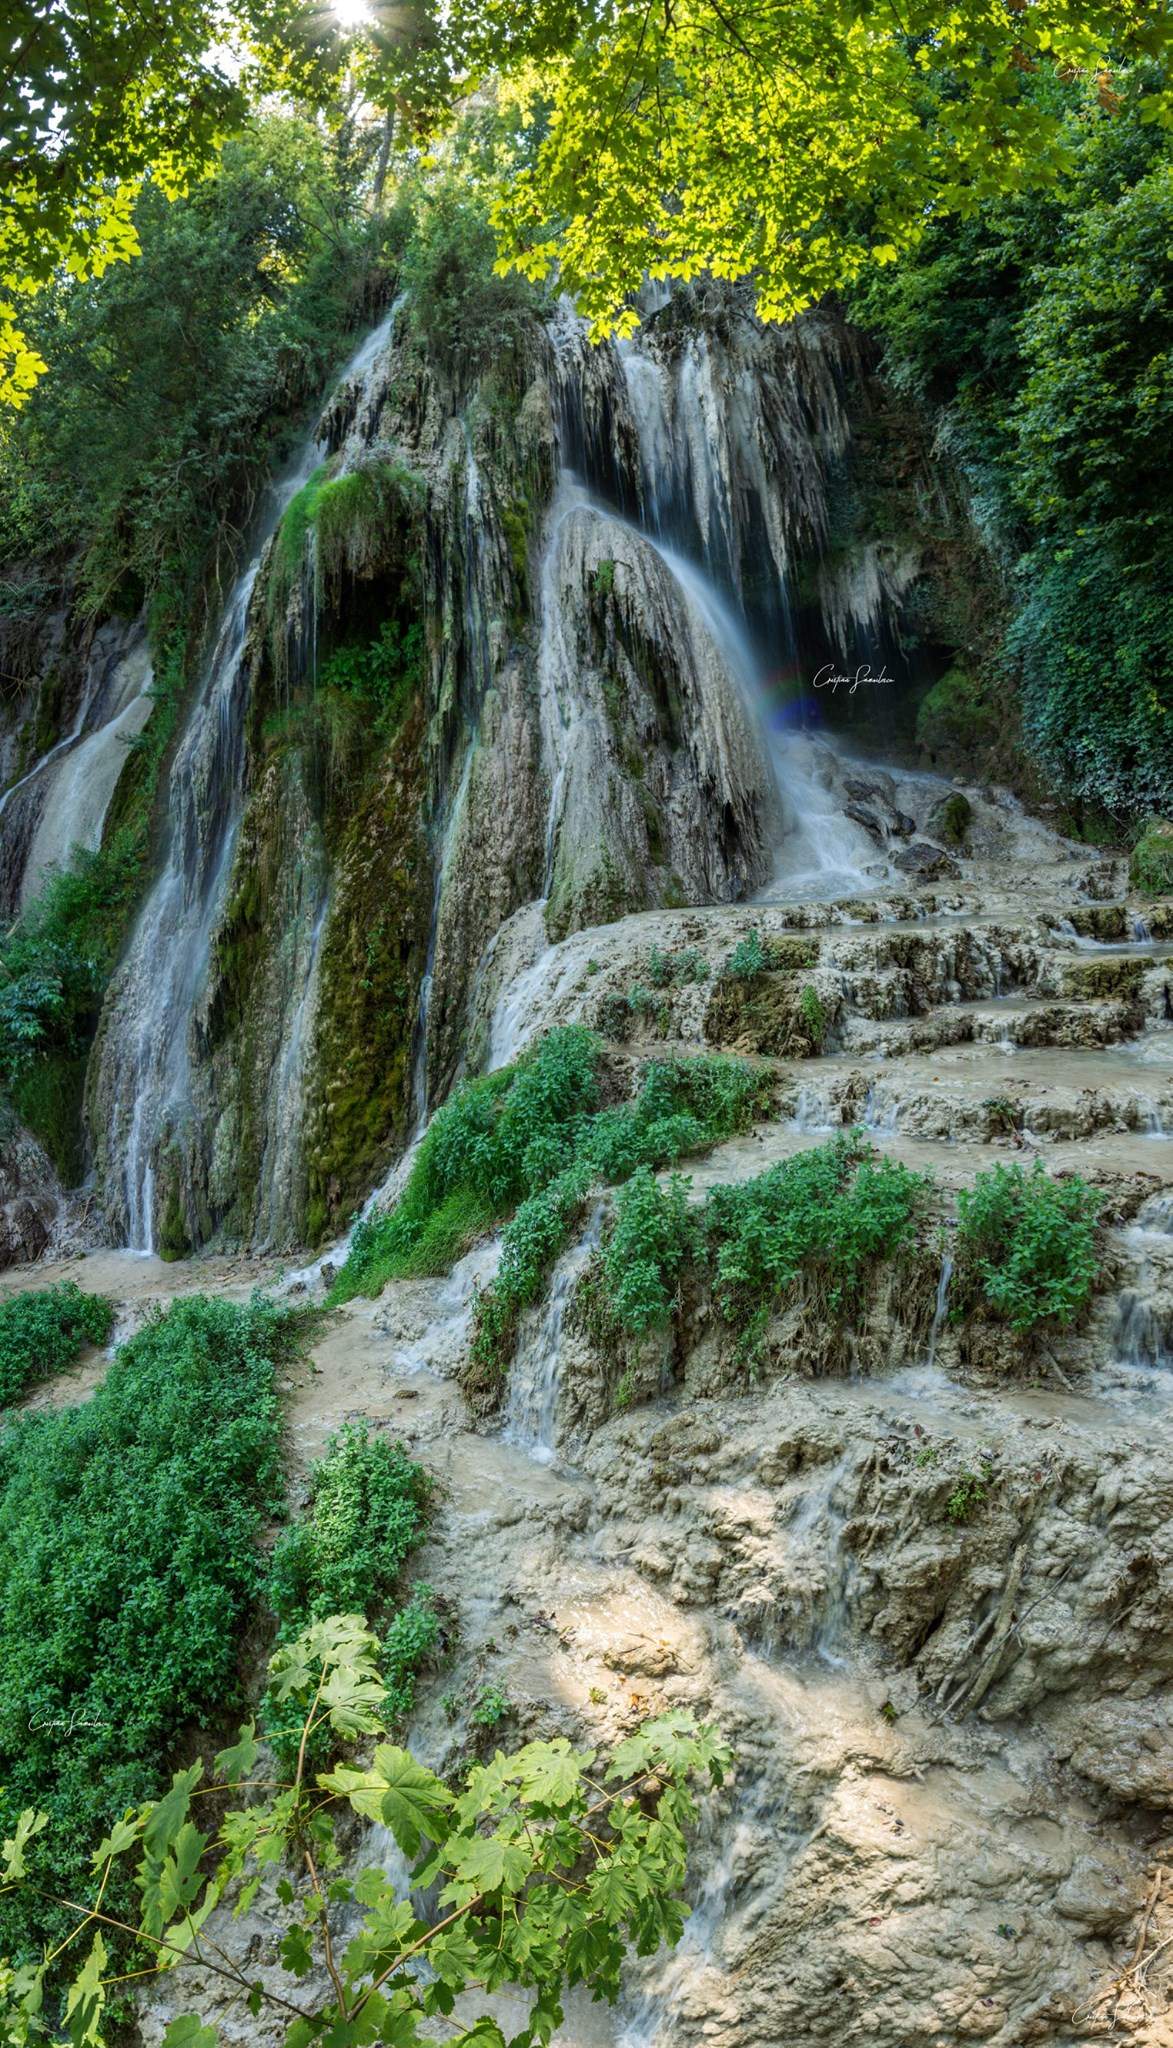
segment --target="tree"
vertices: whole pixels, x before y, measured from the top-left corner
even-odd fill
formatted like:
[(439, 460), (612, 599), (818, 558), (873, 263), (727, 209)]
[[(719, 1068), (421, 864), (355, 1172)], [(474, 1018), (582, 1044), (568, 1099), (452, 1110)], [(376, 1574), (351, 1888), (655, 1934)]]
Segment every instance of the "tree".
[[(1030, 86), (1040, 72), (1097, 77), (1106, 106), (1142, 88), (1117, 79), (1115, 65), (1167, 56), (1173, 25), (1166, 0), (920, 0), (533, 0), (374, 0), (367, 23), (346, 34), (333, 7), (290, 0), (168, 0), (143, 10), (132, 0), (17, 0), (0, 109), (0, 402), (20, 403), (44, 367), (22, 335), (16, 302), (62, 266), (83, 278), (136, 251), (131, 202), (146, 172), (171, 193), (204, 168), (251, 98), (274, 87), (321, 106), (347, 77), (408, 136), (441, 119), (457, 97), (492, 78), (520, 120), (519, 145), (504, 164), (496, 208), (503, 262), (539, 279), (556, 268), (599, 332), (635, 324), (629, 302), (643, 275), (755, 277), (761, 315), (781, 319), (916, 243), (929, 219), (1055, 179), (1067, 162), (1061, 119)], [(1143, 86), (1145, 118), (1168, 121), (1171, 104), (1162, 84)]]
[(630, 302), (643, 277), (753, 277), (762, 318), (787, 319), (876, 263), (891, 263), (943, 213), (969, 213), (984, 199), (1053, 182), (1070, 160), (1060, 109), (1036, 88), (1041, 75), (1096, 77), (1106, 106), (1144, 94), (1143, 118), (1169, 121), (1171, 103), (1161, 80), (1123, 83), (1111, 68), (1123, 59), (1167, 56), (1173, 28), (1164, 0), (957, 0), (784, 0), (546, 0), (520, 11), (508, 0), (453, 0), (450, 29), (469, 67), (496, 68), (537, 139), (530, 156), (502, 179), (495, 214), (505, 259), (536, 280), (555, 268), (598, 334), (636, 325)]
[[(315, 1624), (271, 1659), (271, 1690), (278, 1706), (298, 1705), (301, 1730), (291, 1779), (275, 1785), (255, 1776), (263, 1754), (251, 1722), (215, 1761), (216, 1785), (201, 1787), (201, 1764), (176, 1772), (166, 1795), (120, 1818), (94, 1853), (95, 1893), (90, 1903), (65, 1901), (77, 1924), (56, 1952), (35, 1965), (0, 1964), (0, 2039), (13, 2048), (50, 2036), (80, 2048), (101, 2048), (112, 1950), (132, 1940), (148, 1959), (147, 1976), (182, 1967), (228, 1988), (256, 2016), (264, 2007), (287, 2020), (286, 2048), (322, 2041), (329, 2048), (430, 2048), (420, 2027), (451, 2016), (461, 1995), (519, 1986), (533, 1993), (533, 2009), (511, 2048), (546, 2042), (561, 2021), (563, 1989), (581, 1983), (614, 2002), (628, 1945), (647, 1955), (682, 1933), (686, 1827), (695, 1816), (694, 1782), (720, 1783), (729, 1760), (712, 1733), (675, 1712), (643, 1726), (602, 1765), (561, 1737), (473, 1767), (458, 1792), (386, 1739), (377, 1642), (358, 1616), (335, 1616)], [(279, 1955), (288, 1986), (249, 1973), (204, 1928), (221, 1900), (244, 1912), (273, 1871), (286, 1922)], [(344, 1871), (335, 1838), (336, 1816), (343, 1808), (386, 1826), (413, 1869), (411, 1898), (401, 1898), (383, 1868)], [(36, 1886), (36, 1842), (46, 1818), (29, 1809), (0, 1851), (0, 1888)], [(102, 1907), (113, 1867), (133, 1855), (143, 1904), (136, 1927), (118, 1920)], [(343, 1762), (313, 1773), (311, 1760), (332, 1734), (336, 1743), (375, 1738), (373, 1760), (365, 1767)], [(194, 2013), (175, 2019), (166, 2037), (169, 2048), (213, 2048), (218, 2035)], [(223, 1789), (252, 1797), (226, 1811), (214, 1836), (201, 1831), (192, 1815), (201, 1796), (223, 1803)], [(457, 2048), (505, 2048), (497, 2023), (483, 2015), (451, 2038)], [(70, 1984), (53, 1977), (63, 1949), (89, 1936), (88, 1952)], [(44, 2022), (46, 1996), (60, 1999), (62, 2027)]]
[(219, 36), (220, 9), (210, 0), (162, 0), (146, 10), (131, 0), (15, 0), (6, 13), (5, 57), (0, 104), (0, 402), (20, 403), (45, 367), (20, 330), (18, 299), (36, 292), (61, 265), (76, 279), (91, 277), (138, 251), (131, 207), (146, 171), (171, 193), (211, 161), (220, 138), (244, 115), (244, 92), (212, 53)]

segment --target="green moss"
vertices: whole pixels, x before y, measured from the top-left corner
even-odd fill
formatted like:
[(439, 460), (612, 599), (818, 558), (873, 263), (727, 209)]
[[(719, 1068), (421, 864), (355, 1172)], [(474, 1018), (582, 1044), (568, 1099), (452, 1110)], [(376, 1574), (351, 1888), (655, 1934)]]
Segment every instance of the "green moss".
[(1130, 882), (1141, 895), (1152, 897), (1173, 893), (1173, 821), (1152, 817), (1133, 849), (1130, 862)]
[(159, 1232), (159, 1256), (166, 1262), (180, 1261), (190, 1256), (192, 1247), (178, 1182), (173, 1181), (165, 1204)]
[(432, 866), (421, 814), (424, 791), (422, 706), (413, 705), (377, 776), (343, 828), (336, 855), (334, 896), (321, 951), (318, 1008), (309, 1086), (305, 1152), (308, 1179), (306, 1226), (312, 1241), (347, 1219), (356, 1199), (369, 1190), (396, 1147), (405, 1141), (411, 1106), (411, 1056), (431, 916)]
[(710, 1043), (768, 1056), (795, 1058), (813, 1057), (821, 1051), (832, 1019), (818, 991), (809, 983), (798, 989), (792, 976), (783, 972), (757, 971), (750, 979), (721, 977), (714, 985), (704, 1018), (704, 1035)]
[(1080, 961), (1068, 964), (1064, 970), (1064, 993), (1076, 999), (1101, 1000), (1136, 1000), (1140, 994), (1144, 963), (1140, 959), (1109, 958)]
[(930, 837), (950, 847), (961, 848), (966, 842), (972, 821), (972, 808), (967, 798), (960, 791), (954, 791), (935, 806), (929, 817), (927, 829)]
[(918, 709), (916, 727), (916, 743), (934, 761), (964, 756), (992, 743), (998, 735), (997, 710), (985, 698), (979, 686), (963, 667), (955, 666), (946, 672), (923, 698)]

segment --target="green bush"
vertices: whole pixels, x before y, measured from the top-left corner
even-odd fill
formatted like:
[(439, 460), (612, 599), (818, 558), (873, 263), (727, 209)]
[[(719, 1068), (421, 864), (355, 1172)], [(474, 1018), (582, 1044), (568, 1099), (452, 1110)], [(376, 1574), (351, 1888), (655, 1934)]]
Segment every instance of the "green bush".
[[(280, 1508), (279, 1421), (274, 1391), (274, 1363), (289, 1352), (294, 1327), (289, 1313), (259, 1300), (243, 1306), (196, 1296), (155, 1317), (122, 1348), (88, 1403), (62, 1412), (12, 1416), (0, 1439), (0, 1830), (8, 1835), (21, 1808), (34, 1804), (51, 1815), (46, 1880), (72, 1896), (85, 1877), (94, 1840), (125, 1809), (155, 1795), (182, 1732), (230, 1708), (239, 1692), (239, 1630), (265, 1578), (257, 1541), (263, 1522)], [(62, 1924), (53, 1914), (0, 1898), (0, 1953), (38, 1945)]]
[(883, 1157), (855, 1132), (787, 1159), (749, 1183), (713, 1188), (705, 1207), (702, 1233), (722, 1315), (736, 1326), (744, 1326), (764, 1307), (780, 1301), (803, 1275), (820, 1287), (829, 1314), (846, 1314), (859, 1298), (866, 1276), (879, 1260), (892, 1258), (914, 1240), (927, 1186), (925, 1178)]
[(1132, 850), (1130, 865), (1130, 882), (1141, 894), (1152, 897), (1173, 893), (1173, 823), (1162, 819), (1151, 819)]
[(454, 178), (434, 185), (421, 199), (401, 275), (409, 296), (408, 316), (412, 330), (435, 363), (446, 367), (460, 380), (508, 358), (515, 349), (533, 312), (542, 304), (541, 294), (515, 273), (495, 276), (496, 242), (485, 208), (473, 189)]
[(340, 1301), (360, 1292), (377, 1293), (390, 1277), (445, 1271), (475, 1237), (525, 1203), (507, 1234), (501, 1281), (502, 1305), (490, 1310), (488, 1290), (482, 1300), (481, 1321), (493, 1356), (500, 1357), (500, 1344), (489, 1339), (490, 1327), (505, 1335), (561, 1247), (592, 1179), (622, 1181), (641, 1164), (663, 1165), (745, 1128), (768, 1091), (768, 1079), (742, 1061), (718, 1056), (650, 1060), (633, 1102), (598, 1109), (600, 1041), (583, 1027), (571, 1026), (548, 1033), (517, 1065), (463, 1085), (433, 1118), (403, 1193), (392, 1211), (360, 1221), (330, 1300)]
[[(395, 1605), (406, 1558), (424, 1536), (432, 1486), (424, 1469), (409, 1458), (402, 1444), (370, 1436), (366, 1423), (345, 1426), (331, 1441), (311, 1476), (309, 1503), (304, 1517), (284, 1533), (274, 1550), (267, 1590), (284, 1641), (293, 1639), (310, 1623), (338, 1612), (362, 1615), (380, 1640), (379, 1667), (389, 1695), (389, 1715), (399, 1720), (412, 1710), (416, 1671), (438, 1641), (439, 1621), (428, 1587), (418, 1586), (405, 1606)], [(266, 1727), (283, 1756), (291, 1738), (288, 1714), (272, 1696), (266, 1703)]]
[(688, 1200), (689, 1181), (675, 1174), (665, 1183), (658, 1182), (651, 1169), (641, 1166), (617, 1196), (614, 1224), (601, 1255), (601, 1268), (607, 1306), (619, 1328), (637, 1337), (669, 1318), (676, 1279), (687, 1260), (695, 1238)]
[(85, 1343), (100, 1345), (108, 1342), (114, 1319), (113, 1305), (103, 1297), (83, 1293), (70, 1281), (51, 1288), (20, 1293), (0, 1303), (0, 1408), (19, 1397), (29, 1386), (64, 1369), (75, 1360)]
[(431, 1487), (423, 1468), (410, 1459), (402, 1444), (370, 1436), (366, 1423), (343, 1426), (312, 1473), (306, 1516), (284, 1534), (274, 1549), (268, 1595), (285, 1635), (296, 1635), (308, 1623), (336, 1612), (362, 1613), (374, 1627), (395, 1591), (405, 1559), (423, 1535)]
[(598, 1102), (598, 1040), (581, 1026), (551, 1032), (515, 1066), (464, 1084), (433, 1118), (400, 1199), (392, 1210), (356, 1225), (350, 1253), (330, 1299), (339, 1301), (359, 1292), (377, 1293), (391, 1276), (447, 1270), (453, 1255), (571, 1162), (580, 1128)]
[(754, 978), (768, 969), (772, 963), (771, 949), (768, 942), (763, 942), (755, 928), (735, 946), (725, 960), (720, 971), (721, 978), (727, 980), (745, 980)]
[(655, 988), (701, 982), (708, 978), (709, 970), (704, 956), (696, 948), (687, 948), (677, 952), (665, 954), (653, 944), (648, 957), (648, 976)]
[(1088, 1300), (1097, 1279), (1096, 1224), (1102, 1199), (1076, 1175), (1062, 1181), (1052, 1179), (1038, 1160), (1028, 1174), (1020, 1164), (998, 1165), (977, 1175), (973, 1187), (960, 1193), (953, 1314), (962, 1315), (980, 1304), (1023, 1335), (1048, 1322), (1063, 1328), (1075, 1319)]
[[(1164, 454), (1173, 421), (1173, 298), (1168, 289), (1168, 254), (1173, 228), (1173, 152), (1168, 134), (1138, 118), (1139, 96), (1106, 113), (1086, 82), (1039, 81), (1032, 89), (1051, 93), (1070, 151), (1070, 174), (1058, 185), (978, 207), (970, 217), (930, 225), (917, 249), (851, 295), (853, 318), (882, 335), (888, 379), (923, 402), (962, 467), (981, 538), (992, 546), (1003, 576), (1009, 616), (1001, 644), (987, 646), (979, 684), (954, 670), (923, 700), (917, 734), (931, 753), (970, 753), (1005, 726), (1005, 687), (1017, 674), (1026, 747), (1074, 799), (1125, 816), (1173, 807), (1173, 763), (1168, 686), (1173, 604), (1167, 568), (1173, 534), (1173, 477)], [(976, 618), (956, 632), (961, 645), (990, 632), (990, 621)]]

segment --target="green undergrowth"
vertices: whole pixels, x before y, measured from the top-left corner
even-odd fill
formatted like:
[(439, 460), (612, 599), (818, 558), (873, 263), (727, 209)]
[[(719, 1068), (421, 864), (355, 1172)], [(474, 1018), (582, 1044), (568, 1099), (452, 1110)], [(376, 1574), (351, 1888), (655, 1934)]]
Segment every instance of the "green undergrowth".
[(1076, 1176), (1056, 1181), (1037, 1160), (1028, 1174), (1020, 1164), (1000, 1165), (977, 1176), (973, 1187), (960, 1193), (952, 1314), (955, 1320), (978, 1311), (1008, 1323), (1017, 1334), (1026, 1335), (1047, 1325), (1062, 1328), (1074, 1322), (1090, 1298), (1099, 1274), (1096, 1238), (1101, 1195)]
[[(597, 1344), (613, 1350), (670, 1321), (689, 1272), (745, 1352), (799, 1288), (823, 1320), (845, 1325), (858, 1313), (877, 1270), (923, 1243), (933, 1189), (932, 1179), (884, 1157), (857, 1131), (793, 1156), (749, 1182), (713, 1187), (702, 1205), (689, 1203), (689, 1181), (677, 1174), (663, 1181), (645, 1166), (634, 1173), (617, 1195), (611, 1227), (582, 1286), (576, 1315)], [(1052, 1181), (1039, 1164), (1029, 1176), (1017, 1165), (984, 1171), (960, 1197), (954, 1312), (1004, 1319), (1020, 1334), (1071, 1323), (1086, 1302), (1100, 1274), (1094, 1238), (1099, 1195), (1080, 1180)]]
[[(240, 1630), (266, 1577), (256, 1539), (281, 1500), (275, 1365), (291, 1353), (296, 1325), (289, 1312), (259, 1300), (243, 1306), (194, 1295), (156, 1316), (120, 1349), (103, 1383), (86, 1404), (60, 1412), (12, 1416), (0, 1439), (0, 1833), (10, 1834), (20, 1810), (32, 1804), (51, 1816), (42, 1862), (46, 1886), (72, 1897), (86, 1878), (93, 1841), (127, 1808), (157, 1795), (185, 1730), (223, 1715), (238, 1699)], [(65, 1922), (24, 1894), (0, 1899), (0, 1952), (17, 1955), (64, 1929)], [(128, 1902), (109, 1894), (112, 1913)]]
[(495, 1280), (478, 1299), (465, 1391), (490, 1398), (499, 1389), (513, 1349), (517, 1324), (523, 1310), (539, 1299), (551, 1267), (584, 1215), (591, 1186), (652, 1178), (652, 1170), (702, 1150), (747, 1127), (765, 1105), (766, 1081), (746, 1063), (717, 1056), (653, 1060), (646, 1066), (639, 1089), (631, 1101), (602, 1110), (589, 1121), (578, 1140), (572, 1163), (521, 1206), (503, 1233), (502, 1257)]
[(664, 1164), (744, 1128), (763, 1101), (764, 1078), (743, 1062), (720, 1057), (649, 1061), (636, 1096), (630, 1102), (603, 1104), (602, 1044), (581, 1025), (550, 1031), (519, 1063), (463, 1085), (433, 1118), (402, 1195), (393, 1209), (359, 1223), (330, 1300), (338, 1303), (358, 1293), (376, 1294), (390, 1278), (443, 1272), (483, 1232), (517, 1212), (503, 1255), (506, 1291), (529, 1298), (531, 1259), (526, 1250), (568, 1226), (591, 1181), (622, 1181), (642, 1163)]
[(83, 1293), (74, 1283), (65, 1282), (51, 1288), (20, 1293), (0, 1303), (0, 1408), (15, 1400), (32, 1385), (66, 1368), (77, 1358), (86, 1343), (98, 1345), (108, 1342), (114, 1319), (113, 1305), (104, 1297)]
[[(304, 1516), (283, 1534), (274, 1550), (267, 1594), (278, 1620), (281, 1641), (294, 1640), (308, 1624), (336, 1613), (362, 1614), (380, 1641), (379, 1666), (388, 1691), (388, 1718), (403, 1719), (413, 1707), (415, 1671), (437, 1644), (441, 1623), (428, 1587), (417, 1586), (404, 1604), (398, 1598), (404, 1565), (425, 1534), (431, 1494), (429, 1476), (408, 1455), (403, 1445), (370, 1433), (365, 1423), (343, 1427), (311, 1474), (309, 1502)], [(267, 1703), (266, 1728), (280, 1749), (296, 1736), (301, 1724), (272, 1697)]]
[(867, 1278), (881, 1260), (892, 1259), (914, 1241), (929, 1191), (927, 1179), (882, 1156), (854, 1132), (799, 1154), (750, 1181), (713, 1188), (702, 1207), (688, 1204), (688, 1182), (677, 1175), (664, 1184), (647, 1171), (636, 1174), (616, 1199), (614, 1223), (599, 1259), (596, 1283), (602, 1319), (623, 1335), (638, 1337), (670, 1317), (680, 1273), (690, 1264), (709, 1285), (722, 1318), (740, 1334), (779, 1308), (800, 1280), (817, 1290), (822, 1311), (841, 1320), (857, 1306)]

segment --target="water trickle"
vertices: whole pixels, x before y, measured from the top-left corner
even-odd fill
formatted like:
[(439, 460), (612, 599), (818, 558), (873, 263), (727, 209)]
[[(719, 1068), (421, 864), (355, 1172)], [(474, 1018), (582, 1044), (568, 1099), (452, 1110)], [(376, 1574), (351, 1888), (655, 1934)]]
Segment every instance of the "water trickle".
[(932, 1368), (935, 1362), (938, 1343), (947, 1318), (949, 1289), (954, 1269), (954, 1259), (947, 1250), (943, 1255), (939, 1278), (933, 1319), (931, 1326), (925, 1362), (926, 1367)]
[(1132, 931), (1135, 942), (1139, 944), (1150, 944), (1152, 940), (1152, 934), (1149, 924), (1139, 913), (1132, 918)]
[(899, 1122), (900, 1099), (888, 1084), (871, 1082), (868, 1087), (860, 1120), (862, 1128), (878, 1137), (893, 1137), (897, 1135)]
[(808, 1135), (825, 1134), (839, 1127), (827, 1092), (810, 1084), (803, 1084), (798, 1090), (794, 1111), (788, 1126), (795, 1134)]
[(263, 1235), (270, 1244), (277, 1242), (284, 1221), (302, 1206), (292, 1198), (292, 1186), (300, 1159), (305, 1069), (316, 1002), (321, 946), (329, 908), (328, 894), (323, 893), (311, 932), (301, 980), (301, 988), (270, 1085), (270, 1105), (260, 1179), (266, 1195), (263, 1219)]
[(679, 2018), (686, 2001), (693, 2011), (704, 2011), (706, 1974), (719, 1966), (723, 1932), (736, 1903), (737, 1893), (760, 1862), (761, 1793), (751, 1789), (739, 1797), (733, 1813), (722, 1823), (715, 1813), (707, 1814), (702, 1824), (703, 1845), (697, 1859), (706, 1872), (677, 1947), (639, 1969), (639, 1982), (624, 2001), (623, 2016), (616, 2037), (616, 2048), (666, 2048), (679, 2038)]
[(582, 1239), (556, 1263), (545, 1305), (527, 1317), (509, 1374), (508, 1395), (503, 1432), (505, 1440), (527, 1451), (538, 1464), (551, 1464), (556, 1456), (557, 1416), (560, 1382), (562, 1331), (566, 1310), (577, 1282), (599, 1243), (604, 1208), (596, 1206)]

